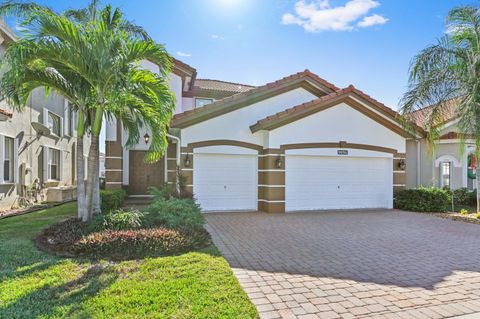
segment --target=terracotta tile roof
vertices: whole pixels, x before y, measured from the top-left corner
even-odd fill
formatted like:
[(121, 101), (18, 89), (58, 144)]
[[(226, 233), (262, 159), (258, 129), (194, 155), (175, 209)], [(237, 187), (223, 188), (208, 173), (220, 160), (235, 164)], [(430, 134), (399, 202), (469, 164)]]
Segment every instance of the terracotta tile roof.
[[(442, 140), (461, 139), (463, 134), (452, 131), (450, 131), (440, 136), (441, 141)], [(468, 139), (473, 139), (475, 135), (471, 134), (467, 134), (463, 136), (463, 138)]]
[(183, 120), (184, 118), (189, 117), (197, 113), (206, 112), (213, 110), (221, 106), (226, 104), (235, 102), (251, 96), (255, 94), (260, 94), (269, 90), (281, 87), (282, 85), (302, 78), (306, 79), (310, 79), (322, 85), (329, 90), (338, 92), (339, 88), (306, 69), (306, 70), (288, 76), (276, 81), (268, 83), (259, 87), (253, 88), (245, 92), (238, 93), (224, 98), (215, 102), (196, 109), (186, 111), (182, 113), (176, 114), (173, 119), (173, 125), (175, 128), (175, 121)]
[(185, 69), (191, 72), (191, 73), (195, 73), (196, 71), (196, 69), (189, 65), (179, 60), (174, 58), (175, 57), (171, 57), (173, 62), (174, 67), (180, 67)]
[(256, 86), (242, 84), (238, 83), (224, 81), (208, 79), (196, 79), (194, 85), (194, 89), (206, 90), (236, 93), (240, 93), (249, 91)]
[(13, 115), (12, 113), (5, 111), (7, 110), (0, 109), (0, 114), (1, 114), (3, 115), (11, 118)]
[(255, 124), (250, 127), (254, 130), (258, 130), (258, 128), (263, 126), (267, 124), (273, 120), (279, 120), (283, 118), (291, 115), (300, 111), (306, 110), (314, 107), (324, 102), (334, 99), (334, 98), (347, 95), (351, 93), (354, 93), (359, 96), (371, 103), (385, 113), (398, 120), (398, 113), (393, 110), (385, 105), (374, 99), (372, 97), (357, 89), (352, 85), (351, 85), (346, 88), (338, 90), (329, 94), (313, 100), (290, 108), (272, 115), (260, 120)]
[[(439, 113), (438, 125), (448, 122), (452, 120), (456, 117), (456, 112), (458, 104), (458, 99), (452, 99), (447, 101), (442, 109), (440, 115)], [(407, 115), (407, 118), (414, 122), (416, 125), (421, 127), (425, 129), (426, 123), (432, 111), (432, 108), (436, 105), (432, 105), (412, 112)]]

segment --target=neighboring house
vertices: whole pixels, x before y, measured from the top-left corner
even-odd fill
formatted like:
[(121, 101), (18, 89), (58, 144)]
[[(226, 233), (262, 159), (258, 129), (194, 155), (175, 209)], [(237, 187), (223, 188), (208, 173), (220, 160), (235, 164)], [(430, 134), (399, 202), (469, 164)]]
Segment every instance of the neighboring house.
[[(457, 133), (456, 125), (458, 120), (456, 116), (456, 104), (455, 100), (451, 100), (445, 106), (442, 112), (443, 123), (440, 129), (440, 137), (433, 147), (427, 143), (426, 138), (408, 140), (407, 145), (407, 162), (406, 185), (409, 188), (420, 186), (445, 188), (454, 189), (465, 187), (471, 190), (476, 189), (475, 169), (477, 162), (474, 155), (475, 151), (475, 140), (467, 138), (462, 142)], [(424, 123), (426, 118), (430, 115), (430, 106), (410, 114), (413, 120), (420, 126)]]
[(125, 188), (130, 195), (146, 195), (150, 186), (161, 187), (165, 182), (174, 184), (177, 167), (187, 179), (187, 189), (192, 191), (204, 211), (226, 211), (258, 210), (269, 212), (289, 212), (305, 210), (369, 208), (393, 208), (393, 192), (405, 188), (405, 162), (407, 140), (422, 137), (405, 130), (394, 111), (352, 86), (341, 89), (307, 70), (258, 87), (213, 80), (196, 80), (196, 70), (176, 60), (171, 82), (177, 98), (177, 109), (169, 130), (172, 137), (164, 160), (154, 164), (144, 164), (143, 158), (149, 145), (144, 139), (131, 149), (124, 148), (126, 138), (125, 133), (115, 121), (107, 123), (106, 162), (107, 188)]
[[(32, 193), (33, 188), (41, 189), (42, 196), (36, 198), (48, 200), (49, 192), (54, 191), (63, 191), (63, 186), (70, 186), (75, 185), (75, 158), (76, 146), (74, 113), (64, 98), (53, 93), (46, 97), (43, 89), (38, 89), (32, 93), (27, 106), (23, 112), (14, 112), (5, 101), (0, 101), (0, 209), (8, 209), (20, 203)], [(15, 40), (13, 33), (6, 25), (0, 23), (0, 51), (2, 55), (8, 44)], [(52, 198), (57, 199), (63, 197), (57, 193)], [(84, 154), (87, 154), (88, 141), (86, 141)], [(69, 192), (72, 197), (71, 188)]]

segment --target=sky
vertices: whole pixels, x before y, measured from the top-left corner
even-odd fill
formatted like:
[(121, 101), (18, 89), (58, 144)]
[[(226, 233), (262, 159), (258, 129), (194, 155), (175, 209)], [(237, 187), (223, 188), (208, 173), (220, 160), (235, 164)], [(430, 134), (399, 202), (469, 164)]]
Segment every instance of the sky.
[[(154, 40), (165, 45), (168, 51), (175, 57), (197, 69), (199, 78), (217, 79), (255, 85), (261, 85), (303, 70), (308, 69), (341, 88), (352, 84), (393, 109), (397, 109), (399, 100), (406, 89), (410, 61), (420, 50), (433, 43), (444, 34), (444, 19), (449, 10), (455, 6), (479, 3), (473, 0), (256, 0), (110, 0), (111, 4), (122, 8), (127, 18), (144, 27)], [(53, 1), (41, 0), (39, 2), (60, 11), (70, 7), (80, 7), (88, 4), (88, 0)]]

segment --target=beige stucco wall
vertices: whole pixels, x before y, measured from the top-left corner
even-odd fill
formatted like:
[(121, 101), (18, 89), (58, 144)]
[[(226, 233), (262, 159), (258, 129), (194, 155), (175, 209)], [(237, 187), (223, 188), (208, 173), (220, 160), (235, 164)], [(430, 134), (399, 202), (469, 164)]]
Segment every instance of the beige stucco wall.
[(462, 146), (460, 142), (456, 140), (444, 140), (437, 142), (432, 151), (424, 138), (418, 142), (420, 145), (420, 165), (419, 169), (421, 178), (417, 179), (418, 172), (417, 169), (417, 142), (412, 140), (407, 141), (407, 154), (406, 161), (407, 165), (406, 174), (406, 188), (412, 188), (422, 186), (428, 187), (432, 186), (436, 187), (440, 187), (440, 169), (434, 162), (446, 156), (451, 159), (455, 159), (455, 164), (453, 168), (452, 185), (454, 189), (463, 187), (467, 187), (467, 177), (466, 173), (467, 167), (467, 152), (465, 151), (468, 146), (474, 146), (470, 142)]
[[(31, 170), (25, 176), (24, 185), (31, 185), (36, 178), (43, 181), (43, 146), (49, 147), (61, 150), (62, 162), (61, 180), (57, 183), (53, 183), (48, 185), (55, 186), (73, 185), (75, 181), (73, 166), (75, 162), (73, 158), (76, 138), (65, 135), (59, 138), (55, 138), (47, 136), (38, 137), (36, 131), (31, 127), (31, 122), (38, 122), (43, 123), (43, 116), (44, 108), (62, 117), (67, 118), (64, 109), (65, 101), (63, 97), (52, 93), (46, 99), (44, 89), (38, 89), (33, 93), (27, 106), (23, 112), (16, 112), (4, 102), (0, 103), (1, 108), (13, 113), (13, 117), (6, 121), (0, 123), (0, 135), (16, 138), (18, 142), (18, 166), (14, 169), (19, 170), (23, 162)], [(15, 203), (20, 193), (20, 178), (21, 174), (19, 173), (19, 179), (13, 184), (0, 184), (0, 209), (8, 209)], [(86, 140), (84, 154), (87, 154), (88, 140)]]

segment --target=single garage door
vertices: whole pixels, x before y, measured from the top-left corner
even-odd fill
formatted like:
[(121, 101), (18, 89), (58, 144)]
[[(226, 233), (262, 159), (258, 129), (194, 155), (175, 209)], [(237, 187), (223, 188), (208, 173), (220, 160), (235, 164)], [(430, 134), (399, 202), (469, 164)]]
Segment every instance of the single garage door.
[(203, 211), (226, 211), (257, 210), (257, 194), (258, 190), (257, 181), (257, 170), (258, 160), (256, 155), (237, 155), (215, 154), (194, 154), (193, 188), (194, 194)]
[(391, 208), (392, 202), (392, 158), (340, 157), (291, 155), (286, 157), (286, 211), (339, 209), (376, 208)]

